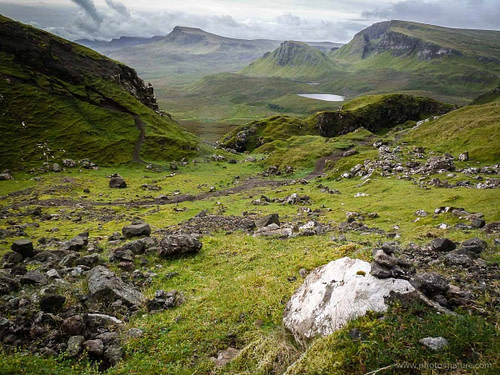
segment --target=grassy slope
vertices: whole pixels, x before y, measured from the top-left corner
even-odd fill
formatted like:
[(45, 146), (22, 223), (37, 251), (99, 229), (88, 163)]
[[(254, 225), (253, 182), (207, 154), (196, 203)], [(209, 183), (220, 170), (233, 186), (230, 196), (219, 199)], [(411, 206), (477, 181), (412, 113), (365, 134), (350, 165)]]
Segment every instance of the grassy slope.
[[(38, 142), (45, 143), (57, 160), (62, 157), (82, 158), (87, 157), (101, 164), (122, 163), (131, 161), (135, 142), (140, 134), (131, 114), (117, 112), (103, 107), (102, 103), (111, 100), (128, 111), (139, 115), (146, 127), (146, 140), (141, 151), (141, 157), (147, 160), (178, 158), (192, 153), (199, 141), (195, 137), (183, 130), (167, 117), (162, 118), (153, 111), (141, 103), (121, 86), (98, 75), (81, 73), (81, 81), (73, 83), (52, 75), (50, 71), (41, 71), (19, 61), (14, 55), (0, 51), (0, 88), (3, 98), (0, 102), (0, 109), (2, 113), (1, 129), (3, 134), (1, 148), (1, 166), (11, 168), (45, 159), (40, 148), (35, 147)], [(17, 29), (22, 28), (25, 35), (38, 41), (40, 50), (53, 43), (65, 45), (75, 56), (75, 67), (81, 62), (84, 72), (84, 64), (91, 60), (98, 61), (106, 58), (88, 49), (27, 26), (16, 23), (5, 18), (0, 18), (1, 23)], [(50, 56), (57, 61), (58, 55)]]
[[(396, 363), (433, 363), (498, 364), (498, 336), (493, 323), (468, 311), (460, 311), (461, 317), (447, 317), (418, 306), (408, 308), (396, 305), (380, 320), (378, 315), (369, 315), (356, 321), (332, 336), (315, 340), (306, 352), (296, 346), (282, 328), (281, 321), (285, 303), (302, 281), (298, 274), (299, 268), (311, 269), (343, 256), (371, 260), (371, 249), (387, 238), (374, 234), (347, 233), (348, 241), (344, 244), (334, 241), (331, 234), (283, 240), (255, 238), (239, 232), (221, 233), (203, 237), (203, 250), (197, 256), (165, 261), (148, 254), (149, 267), (158, 274), (144, 292), (150, 297), (159, 289), (184, 291), (186, 303), (180, 307), (154, 315), (136, 315), (125, 328), (140, 327), (146, 334), (139, 339), (127, 339), (126, 359), (107, 373), (114, 374), (172, 373), (179, 374), (203, 373), (240, 374), (281, 374), (288, 369), (288, 374), (362, 374)], [(155, 231), (188, 219), (203, 209), (228, 215), (240, 215), (246, 210), (263, 215), (277, 211), (283, 220), (298, 219), (301, 223), (316, 218), (321, 222), (341, 223), (347, 211), (377, 212), (381, 216), (366, 223), (391, 232), (393, 224), (399, 224), (402, 245), (412, 242), (429, 243), (429, 233), (459, 241), (478, 235), (488, 241), (490, 248), (482, 256), (488, 261), (498, 258), (491, 240), (481, 231), (436, 230), (439, 223), (455, 224), (460, 220), (453, 215), (429, 216), (416, 223), (414, 213), (419, 208), (431, 213), (435, 207), (451, 205), (465, 208), (471, 212), (484, 212), (486, 222), (499, 221), (498, 190), (420, 188), (409, 181), (372, 176), (370, 183), (360, 186), (359, 179), (335, 181), (337, 174), (368, 157), (374, 157), (373, 151), (360, 149), (361, 153), (335, 165), (343, 169), (317, 181), (343, 194), (333, 196), (320, 192), (315, 183), (246, 191), (236, 195), (215, 197), (201, 201), (185, 202), (176, 207), (188, 209), (177, 213), (171, 206), (125, 208), (111, 205), (114, 220), (98, 224), (93, 216), (82, 212), (82, 222), (72, 222), (73, 207), (44, 207), (44, 213), (58, 213), (58, 237), (65, 240), (90, 227), (91, 237), (104, 237), (118, 230), (135, 216), (145, 219)], [(13, 196), (1, 199), (4, 206), (37, 195), (39, 199), (80, 197), (82, 189), (89, 186), (100, 202), (136, 199), (152, 193), (141, 191), (145, 173), (141, 167), (78, 172), (68, 171), (67, 177), (50, 173), (39, 183), (17, 174), (17, 180), (1, 183), (2, 194), (31, 186), (34, 190), (25, 197)], [(161, 174), (152, 176), (163, 189), (162, 194), (179, 189), (183, 192), (197, 191), (202, 183), (219, 188), (233, 185), (235, 176), (245, 177), (261, 170), (260, 166), (248, 163), (228, 164), (209, 163), (182, 168), (178, 175), (168, 179)], [(3, 373), (89, 374), (94, 372), (85, 360), (79, 363), (3, 353), (1, 357)], [(253, 206), (250, 202), (255, 196), (283, 197), (296, 192), (309, 195), (313, 202), (310, 208), (320, 210), (313, 216), (298, 212), (298, 207), (290, 205)], [(244, 349), (241, 356), (224, 369), (216, 370), (210, 358), (229, 345)], [(445, 336), (450, 342), (450, 348), (437, 353), (429, 352), (417, 342), (424, 336)], [(116, 171), (126, 178), (130, 187), (120, 192), (108, 189), (106, 176)], [(25, 232), (34, 239), (47, 234), (54, 222), (42, 221), (40, 227), (28, 226)], [(15, 210), (17, 222), (33, 222), (37, 219), (22, 215), (34, 207), (28, 206)], [(349, 330), (356, 328), (368, 335), (363, 342), (351, 341)], [(468, 373), (486, 374), (495, 372), (477, 368)], [(456, 276), (454, 271), (438, 268), (449, 277)], [(371, 194), (362, 198), (353, 198), (356, 192)], [(169, 272), (179, 272), (175, 278), (162, 277)], [(7, 251), (9, 243), (1, 243), (0, 252)], [(488, 308), (488, 294), (479, 303)], [(8, 227), (7, 219), (0, 219), (0, 227)], [(417, 141), (410, 133), (403, 141)], [(65, 186), (54, 193), (49, 190), (55, 186)], [(439, 145), (424, 143), (431, 150)], [(475, 159), (462, 165), (477, 165)], [(110, 250), (106, 245), (102, 257), (106, 256)], [(471, 142), (481, 144), (482, 140), (471, 138)], [(287, 281), (290, 276), (297, 276), (297, 281)], [(430, 374), (430, 370), (422, 369), (419, 373)], [(394, 374), (401, 373), (401, 369), (392, 369)], [(310, 149), (310, 144), (305, 142), (303, 148)], [(294, 142), (294, 147), (300, 147), (300, 142)], [(387, 134), (389, 140), (396, 134)]]
[[(348, 73), (343, 80), (331, 83), (334, 88), (351, 81), (350, 89), (354, 92), (365, 92), (369, 93), (388, 92), (397, 90), (412, 91), (418, 90), (432, 97), (449, 97), (454, 103), (462, 103), (478, 95), (486, 89), (498, 86), (500, 69), (498, 64), (500, 43), (499, 32), (492, 31), (452, 29), (401, 21), (391, 21), (390, 31), (402, 34), (419, 40), (455, 50), (462, 54), (461, 56), (448, 56), (425, 61), (418, 60), (415, 54), (405, 55), (396, 57), (389, 51), (377, 54), (372, 53), (362, 57), (367, 44), (364, 39), (365, 30), (356, 35), (351, 42), (331, 54), (332, 59), (343, 66)], [(380, 39), (375, 39), (370, 45), (376, 44)], [(367, 86), (366, 78), (372, 81)]]
[(463, 152), (468, 151), (472, 160), (476, 160), (492, 162), (498, 162), (500, 159), (500, 136), (499, 132), (500, 122), (500, 100), (495, 102), (482, 105), (470, 105), (451, 112), (441, 117), (437, 120), (428, 122), (423, 124), (417, 129), (409, 132), (406, 138), (413, 143), (429, 145), (433, 149), (440, 152), (448, 152), (456, 155)]
[[(266, 77), (275, 77), (301, 79), (317, 79), (338, 71), (336, 64), (332, 61), (323, 53), (317, 49), (300, 42), (284, 42), (279, 48), (272, 52), (265, 55), (241, 71), (242, 74), (251, 76)], [(280, 63), (280, 56), (287, 55), (285, 59), (286, 63)]]
[[(400, 122), (422, 119), (450, 108), (429, 98), (414, 97), (405, 95), (379, 95), (359, 98), (347, 103), (342, 109), (336, 112), (318, 112), (304, 120), (287, 116), (275, 116), (262, 120), (252, 122), (236, 128), (222, 139), (222, 143), (227, 147), (239, 149), (238, 142), (238, 133), (243, 131), (248, 133), (245, 149), (252, 152), (259, 144), (264, 144), (276, 141), (285, 141), (292, 136), (315, 135), (324, 135), (333, 136), (346, 133), (346, 129), (353, 130), (360, 127), (365, 127), (373, 131), (379, 130), (397, 125), (391, 117), (395, 113), (409, 111), (407, 115), (400, 117), (406, 119)], [(320, 122), (328, 124), (319, 127)]]

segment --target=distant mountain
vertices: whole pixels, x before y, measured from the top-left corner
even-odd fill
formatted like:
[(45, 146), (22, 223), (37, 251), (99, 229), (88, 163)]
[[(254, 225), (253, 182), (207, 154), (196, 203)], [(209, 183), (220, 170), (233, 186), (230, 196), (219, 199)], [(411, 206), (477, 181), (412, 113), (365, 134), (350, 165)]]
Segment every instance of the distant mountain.
[(332, 52), (338, 49), (344, 45), (343, 43), (329, 42), (304, 42), (309, 45), (313, 47), (319, 49), (321, 52), (326, 53)]
[(160, 79), (162, 84), (163, 80), (184, 81), (193, 81), (205, 75), (223, 72), (237, 72), (267, 52), (272, 50), (279, 46), (279, 41), (261, 39), (257, 40), (247, 40), (223, 37), (195, 28), (177, 26), (166, 36), (150, 43), (137, 45), (107, 52), (107, 56), (132, 66), (148, 79)]
[(332, 83), (331, 89), (348, 89), (351, 94), (366, 92), (374, 93), (401, 90), (416, 92), (437, 96), (444, 100), (464, 103), (488, 89), (492, 89), (500, 84), (500, 32), (496, 31), (460, 29), (447, 28), (405, 21), (388, 21), (375, 24), (355, 35), (351, 42), (330, 54), (332, 60), (344, 67), (346, 73), (342, 79)]
[(166, 115), (159, 114), (152, 86), (146, 86), (133, 69), (109, 59), (91, 50), (48, 33), (0, 16), (0, 111), (2, 115), (0, 123), (0, 167), (5, 168), (38, 165), (42, 162), (58, 162), (67, 157), (76, 159), (87, 158), (100, 164), (124, 163), (143, 159), (148, 160), (175, 159), (195, 153), (198, 146), (198, 139), (182, 129)]
[(241, 71), (242, 74), (253, 76), (268, 76), (292, 78), (301, 78), (314, 79), (326, 76), (338, 70), (336, 64), (318, 49), (305, 43), (293, 41), (284, 41), (275, 51), (266, 53), (263, 57), (249, 65), (249, 66)]
[(113, 39), (110, 41), (100, 41), (84, 39), (77, 40), (74, 42), (95, 50), (101, 53), (105, 53), (111, 51), (123, 48), (146, 44), (161, 40), (165, 36), (154, 36), (150, 38), (136, 37), (127, 37), (123, 36), (117, 39)]

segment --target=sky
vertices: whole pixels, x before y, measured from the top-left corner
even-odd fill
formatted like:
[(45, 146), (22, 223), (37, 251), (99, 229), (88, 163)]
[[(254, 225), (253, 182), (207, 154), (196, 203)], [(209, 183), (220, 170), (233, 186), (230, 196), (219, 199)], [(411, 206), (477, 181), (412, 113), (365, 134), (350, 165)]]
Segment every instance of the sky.
[(0, 0), (0, 13), (17, 20), (46, 30), (71, 40), (85, 39), (98, 40), (108, 40), (122, 36), (150, 37), (156, 35), (166, 35), (176, 26), (198, 27), (210, 32), (229, 37), (252, 39), (262, 38), (280, 40), (348, 42), (355, 33), (376, 22), (393, 19), (421, 22), (448, 27), (500, 30), (500, 0), (286, 0), (77, 0)]

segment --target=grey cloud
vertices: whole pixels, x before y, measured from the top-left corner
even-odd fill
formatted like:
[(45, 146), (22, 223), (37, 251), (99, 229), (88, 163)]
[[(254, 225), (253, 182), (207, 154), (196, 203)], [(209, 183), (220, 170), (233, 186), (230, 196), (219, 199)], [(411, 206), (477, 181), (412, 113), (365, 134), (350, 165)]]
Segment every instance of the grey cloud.
[(106, 4), (112, 9), (118, 13), (129, 18), (130, 14), (126, 6), (120, 2), (115, 0), (106, 0)]
[(82, 8), (86, 13), (89, 16), (97, 23), (102, 23), (103, 19), (102, 15), (98, 12), (92, 0), (70, 0)]
[(277, 17), (276, 19), (279, 24), (290, 25), (297, 26), (301, 26), (302, 22), (301, 18), (290, 13), (289, 13)]
[(365, 17), (373, 19), (397, 19), (422, 22), (452, 27), (491, 29), (500, 29), (500, 7), (497, 0), (463, 0), (425, 1), (405, 0), (392, 4), (365, 11), (361, 14)]

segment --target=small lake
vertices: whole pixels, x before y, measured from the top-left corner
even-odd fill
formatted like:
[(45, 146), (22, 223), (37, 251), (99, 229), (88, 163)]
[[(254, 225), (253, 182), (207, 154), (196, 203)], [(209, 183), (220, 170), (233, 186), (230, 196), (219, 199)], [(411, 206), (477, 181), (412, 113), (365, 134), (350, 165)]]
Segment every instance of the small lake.
[(329, 94), (296, 94), (299, 96), (312, 99), (321, 100), (325, 101), (338, 102), (343, 101), (345, 97), (339, 95)]

